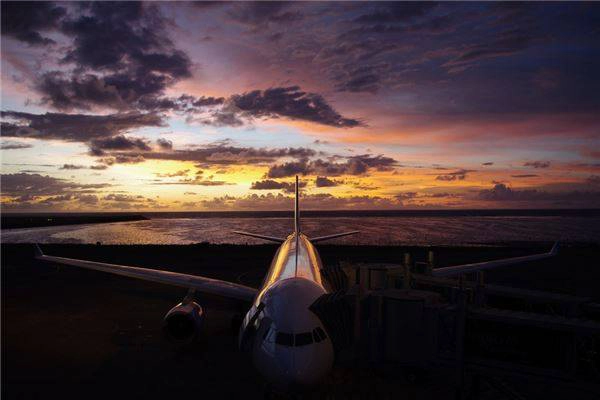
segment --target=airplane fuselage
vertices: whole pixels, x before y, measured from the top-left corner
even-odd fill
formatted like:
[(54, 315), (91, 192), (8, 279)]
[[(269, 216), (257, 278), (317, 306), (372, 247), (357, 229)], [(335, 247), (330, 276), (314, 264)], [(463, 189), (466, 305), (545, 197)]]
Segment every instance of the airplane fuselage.
[(255, 366), (268, 381), (283, 389), (293, 389), (317, 384), (327, 375), (333, 364), (334, 353), (333, 346), (321, 321), (309, 308), (312, 303), (328, 291), (328, 285), (323, 280), (321, 273), (322, 264), (318, 252), (306, 236), (301, 233), (293, 233), (281, 244), (274, 257), (263, 284), (241, 326), (239, 341), (242, 349), (250, 352)]

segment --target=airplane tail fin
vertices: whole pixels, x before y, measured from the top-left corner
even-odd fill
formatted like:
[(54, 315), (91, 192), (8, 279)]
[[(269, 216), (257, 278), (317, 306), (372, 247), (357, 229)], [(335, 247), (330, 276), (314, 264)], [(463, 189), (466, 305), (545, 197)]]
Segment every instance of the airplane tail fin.
[(295, 232), (296, 234), (300, 233), (300, 221), (299, 200), (299, 180), (298, 175), (296, 175), (295, 180), (295, 198), (294, 219), (294, 224)]

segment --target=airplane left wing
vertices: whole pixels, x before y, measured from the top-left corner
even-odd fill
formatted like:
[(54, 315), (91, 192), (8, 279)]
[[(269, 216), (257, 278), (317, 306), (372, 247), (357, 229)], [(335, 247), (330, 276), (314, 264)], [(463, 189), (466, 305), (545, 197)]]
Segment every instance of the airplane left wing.
[(36, 243), (35, 255), (38, 260), (46, 261), (88, 269), (149, 281), (187, 288), (195, 289), (196, 291), (244, 301), (252, 301), (259, 290), (242, 285), (230, 282), (199, 276), (185, 274), (173, 272), (112, 264), (45, 255)]
[(493, 268), (505, 266), (548, 258), (554, 256), (558, 253), (558, 242), (555, 243), (550, 252), (525, 256), (502, 259), (484, 262), (460, 265), (440, 268), (435, 269), (432, 271), (432, 275), (438, 277), (447, 277), (470, 273)]

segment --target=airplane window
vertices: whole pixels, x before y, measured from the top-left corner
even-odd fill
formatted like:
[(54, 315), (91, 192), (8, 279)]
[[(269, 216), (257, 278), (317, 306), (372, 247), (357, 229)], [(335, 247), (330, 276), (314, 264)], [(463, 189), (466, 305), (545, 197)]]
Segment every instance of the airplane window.
[(313, 339), (310, 331), (305, 333), (295, 334), (295, 346), (301, 346), (308, 345), (313, 343)]
[(276, 338), (276, 344), (278, 344), (284, 346), (293, 346), (294, 342), (294, 337), (292, 334), (288, 333), (278, 332)]

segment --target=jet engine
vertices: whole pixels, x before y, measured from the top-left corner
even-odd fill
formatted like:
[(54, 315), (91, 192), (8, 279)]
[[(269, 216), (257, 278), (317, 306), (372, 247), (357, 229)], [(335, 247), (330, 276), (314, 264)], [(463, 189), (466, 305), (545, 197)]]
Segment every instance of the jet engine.
[(164, 331), (168, 339), (175, 344), (187, 344), (197, 339), (202, 331), (204, 320), (204, 310), (200, 305), (194, 302), (189, 302), (185, 303), (180, 303), (171, 309), (166, 315), (163, 320), (164, 324)]

